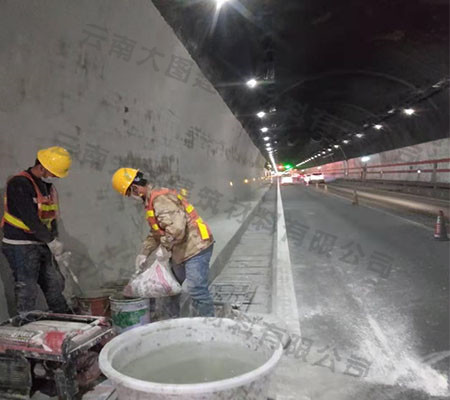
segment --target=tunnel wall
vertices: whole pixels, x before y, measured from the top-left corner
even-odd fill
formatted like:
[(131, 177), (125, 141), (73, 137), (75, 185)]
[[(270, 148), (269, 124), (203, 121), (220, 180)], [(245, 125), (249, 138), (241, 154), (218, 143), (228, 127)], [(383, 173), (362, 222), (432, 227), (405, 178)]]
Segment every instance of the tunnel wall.
[[(369, 155), (370, 160), (364, 163), (361, 158), (354, 158), (347, 161), (342, 161), (320, 165), (320, 171), (324, 173), (325, 180), (330, 181), (336, 179), (352, 179), (402, 181), (425, 183), (450, 184), (450, 139), (446, 138), (375, 154)], [(318, 167), (305, 169), (305, 173), (319, 172)]]
[[(0, 140), (0, 178), (2, 195), (8, 177), (32, 165), (38, 149), (54, 145), (64, 146), (72, 153), (73, 163), (69, 177), (57, 183), (61, 204), (60, 235), (67, 249), (73, 252), (71, 264), (83, 287), (91, 290), (106, 282), (129, 277), (134, 268), (134, 259), (141, 242), (148, 230), (141, 204), (121, 197), (111, 187), (111, 176), (116, 169), (123, 166), (140, 168), (154, 184), (188, 190), (190, 199), (210, 225), (216, 240), (213, 261), (236, 232), (244, 219), (255, 206), (266, 189), (261, 182), (265, 160), (238, 121), (208, 81), (151, 2), (147, 0), (6, 0), (0, 6), (0, 122), (2, 129)], [(0, 320), (7, 316), (7, 306), (12, 307), (13, 285), (5, 258), (0, 255)]]

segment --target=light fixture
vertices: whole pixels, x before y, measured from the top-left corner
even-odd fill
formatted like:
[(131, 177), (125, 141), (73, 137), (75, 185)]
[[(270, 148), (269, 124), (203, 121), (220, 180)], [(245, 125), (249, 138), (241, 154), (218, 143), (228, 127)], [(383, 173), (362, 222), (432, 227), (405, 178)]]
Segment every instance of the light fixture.
[(230, 181), (229, 183), (232, 188), (233, 186), (233, 182)]
[(344, 140), (342, 141), (344, 144), (348, 144), (349, 142), (349, 140)]
[(269, 111), (272, 113), (277, 111), (277, 108), (276, 107), (272, 107)]
[(322, 167), (319, 166), (317, 169), (321, 170)]
[(333, 150), (330, 148), (327, 149), (329, 153), (330, 152)]
[(334, 147), (334, 148), (338, 149), (336, 148), (339, 148), (339, 145), (335, 144)]
[(322, 154), (325, 155), (327, 153), (324, 151), (322, 151)]
[(263, 127), (262, 126), (261, 131), (264, 133), (268, 132), (269, 129), (267, 127)]
[(364, 163), (369, 161), (370, 159), (370, 157), (368, 156), (363, 156), (361, 159), (362, 163), (363, 161)]
[(249, 184), (249, 180), (247, 179), (245, 179), (244, 182), (245, 183), (247, 184), (248, 182)]
[(355, 136), (359, 138), (361, 138), (365, 135), (362, 133), (357, 133)]
[(403, 112), (407, 115), (409, 116), (414, 114), (415, 112), (415, 110), (411, 108), (406, 108), (408, 109), (404, 109)]
[(416, 173), (421, 174), (422, 171), (420, 169), (416, 171), (418, 172)]
[(253, 178), (254, 183), (256, 180), (256, 178)]
[(267, 136), (263, 138), (265, 139), (263, 140), (267, 141), (271, 138), (268, 136)]
[(217, 9), (219, 9), (229, 0), (216, 0), (216, 5)]
[(376, 124), (373, 126), (375, 128), (373, 129), (380, 130), (384, 127), (380, 124)]
[(253, 78), (251, 79), (246, 82), (247, 86), (251, 88), (255, 88), (257, 86), (258, 82), (257, 83), (256, 79)]
[(261, 111), (256, 114), (258, 117), (262, 119), (266, 114), (264, 111)]
[(396, 111), (395, 108), (393, 108), (387, 111), (388, 114), (392, 114)]

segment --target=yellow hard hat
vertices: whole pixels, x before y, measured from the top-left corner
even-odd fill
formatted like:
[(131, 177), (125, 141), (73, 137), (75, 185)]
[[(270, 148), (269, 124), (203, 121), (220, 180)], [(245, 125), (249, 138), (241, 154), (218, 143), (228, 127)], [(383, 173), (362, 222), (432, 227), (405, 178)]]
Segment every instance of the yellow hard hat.
[(130, 168), (119, 168), (114, 174), (112, 178), (112, 185), (114, 189), (122, 195), (126, 195), (127, 190), (131, 185), (136, 177), (139, 171), (138, 169)]
[(39, 150), (37, 154), (37, 158), (43, 167), (56, 176), (60, 178), (66, 177), (72, 162), (71, 156), (67, 150), (58, 146), (54, 146), (49, 148)]

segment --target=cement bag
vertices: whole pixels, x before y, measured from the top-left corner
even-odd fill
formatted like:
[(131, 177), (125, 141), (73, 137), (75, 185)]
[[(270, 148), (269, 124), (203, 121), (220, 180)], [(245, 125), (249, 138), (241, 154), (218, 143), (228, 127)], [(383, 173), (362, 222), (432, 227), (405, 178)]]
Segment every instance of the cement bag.
[(181, 293), (181, 286), (176, 279), (171, 271), (169, 263), (171, 253), (161, 246), (160, 245), (156, 251), (156, 260), (145, 270), (132, 278), (128, 284), (124, 289), (123, 294), (128, 297), (160, 298), (161, 297), (173, 296)]

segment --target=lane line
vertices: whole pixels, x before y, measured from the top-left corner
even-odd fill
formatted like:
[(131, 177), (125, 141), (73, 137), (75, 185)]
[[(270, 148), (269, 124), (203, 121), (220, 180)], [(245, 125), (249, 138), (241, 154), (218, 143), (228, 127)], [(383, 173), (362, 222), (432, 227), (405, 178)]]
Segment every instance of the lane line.
[(276, 264), (274, 269), (275, 275), (275, 282), (272, 308), (277, 316), (283, 320), (287, 324), (289, 331), (293, 334), (301, 335), (298, 308), (295, 292), (290, 254), (283, 206), (279, 180), (277, 183), (277, 226), (276, 245), (277, 249), (276, 260)]

